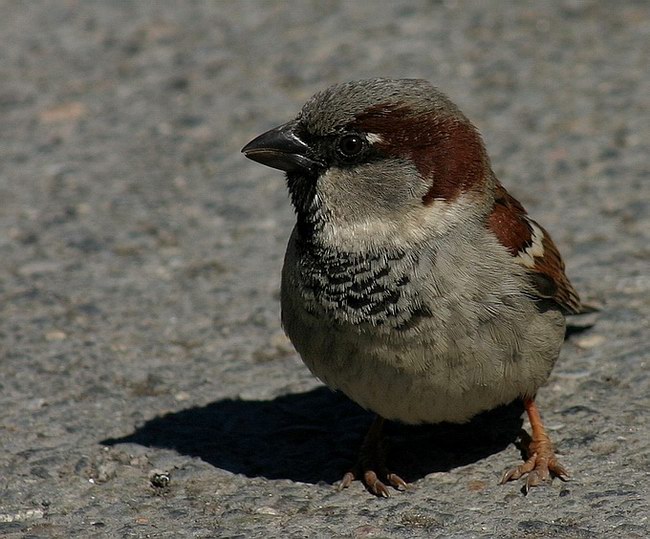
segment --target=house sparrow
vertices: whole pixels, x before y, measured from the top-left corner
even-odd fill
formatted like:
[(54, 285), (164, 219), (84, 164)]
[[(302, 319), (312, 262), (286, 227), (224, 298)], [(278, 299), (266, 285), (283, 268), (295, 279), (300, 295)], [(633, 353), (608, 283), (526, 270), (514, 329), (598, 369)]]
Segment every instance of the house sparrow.
[(375, 495), (388, 496), (387, 484), (402, 490), (407, 483), (386, 468), (380, 441), (383, 419), (412, 424), (467, 421), (482, 412), (523, 398), (533, 432), (527, 448), (528, 460), (503, 475), (502, 483), (527, 474), (526, 490), (554, 475), (566, 479), (567, 471), (557, 460), (533, 398), (546, 381), (559, 354), (565, 332), (565, 314), (577, 314), (585, 309), (567, 277), (558, 251), (546, 230), (531, 218), (495, 177), (479, 132), (447, 97), (425, 80), (370, 79), (335, 85), (311, 97), (294, 120), (258, 136), (241, 150), (247, 158), (285, 172), (297, 222), (288, 243), (282, 276), (282, 326), (305, 363), (322, 382), (378, 415), (364, 441), (356, 468), (342, 477), (341, 488), (360, 478)]

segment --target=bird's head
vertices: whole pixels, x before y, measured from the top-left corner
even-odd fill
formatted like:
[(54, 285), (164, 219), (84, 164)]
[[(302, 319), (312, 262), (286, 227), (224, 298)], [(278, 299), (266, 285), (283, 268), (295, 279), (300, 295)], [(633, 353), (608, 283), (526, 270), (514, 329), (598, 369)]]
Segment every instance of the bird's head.
[(426, 81), (413, 79), (371, 79), (335, 85), (313, 96), (294, 120), (260, 135), (241, 150), (249, 159), (286, 172), (290, 195), (301, 225), (353, 250), (361, 242), (395, 243), (421, 240), (426, 235), (444, 234), (450, 229), (484, 217), (491, 205), (493, 181), (488, 157), (478, 131), (449, 99)]

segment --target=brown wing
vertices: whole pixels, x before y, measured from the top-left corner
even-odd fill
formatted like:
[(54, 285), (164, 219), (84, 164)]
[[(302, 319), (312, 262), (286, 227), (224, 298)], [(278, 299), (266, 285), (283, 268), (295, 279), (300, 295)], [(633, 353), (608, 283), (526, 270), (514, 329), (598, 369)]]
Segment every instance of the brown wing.
[(530, 218), (521, 204), (507, 192), (503, 186), (497, 182), (494, 205), (488, 220), (488, 226), (496, 236), (500, 243), (506, 247), (518, 263), (525, 267), (530, 273), (532, 283), (540, 298), (548, 298), (556, 302), (566, 314), (577, 314), (590, 311), (588, 307), (583, 306), (577, 293), (565, 274), (565, 266), (557, 249), (550, 236), (543, 227)]

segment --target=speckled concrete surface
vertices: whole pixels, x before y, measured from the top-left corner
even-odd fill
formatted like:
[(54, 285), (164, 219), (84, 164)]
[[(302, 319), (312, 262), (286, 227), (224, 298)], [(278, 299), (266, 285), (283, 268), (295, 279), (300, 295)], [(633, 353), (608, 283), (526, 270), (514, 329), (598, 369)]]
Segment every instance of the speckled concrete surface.
[[(650, 161), (650, 7), (647, 2), (282, 2), (7, 2), (2, 4), (0, 66), (0, 537), (378, 537), (537, 538), (648, 537), (650, 467), (650, 336)], [(464, 427), (393, 428), (391, 462), (414, 482), (409, 491), (386, 500), (373, 498), (358, 483), (340, 494), (330, 485), (351, 462), (370, 416), (318, 385), (294, 353), (280, 329), (278, 293), (280, 264), (293, 219), (281, 175), (246, 161), (238, 151), (252, 136), (291, 117), (310, 94), (334, 82), (377, 75), (428, 78), (448, 93), (484, 133), (497, 175), (553, 234), (565, 257), (571, 279), (586, 298), (605, 304), (593, 327), (569, 337), (549, 384), (538, 394), (543, 413), (573, 477), (522, 495), (517, 484), (496, 485), (501, 472), (520, 459), (513, 442), (522, 423), (517, 406), (500, 410)]]

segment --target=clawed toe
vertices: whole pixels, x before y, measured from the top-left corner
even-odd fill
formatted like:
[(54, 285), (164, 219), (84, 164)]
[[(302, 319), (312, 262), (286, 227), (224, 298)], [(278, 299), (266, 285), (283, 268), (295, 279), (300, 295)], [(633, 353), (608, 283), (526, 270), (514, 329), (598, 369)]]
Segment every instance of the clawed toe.
[(340, 491), (344, 489), (349, 487), (349, 486), (355, 479), (355, 475), (351, 472), (347, 472), (347, 474), (346, 472), (341, 480), (340, 480), (336, 486), (337, 490)]
[(366, 486), (371, 492), (377, 496), (383, 497), (385, 498), (389, 497), (388, 487), (379, 479), (374, 471), (366, 471), (363, 475), (363, 481)]
[(548, 480), (549, 476), (547, 469), (545, 474), (543, 469), (541, 472), (534, 470), (528, 474), (524, 488), (526, 493), (534, 486), (538, 486), (542, 483)]
[(522, 464), (511, 469), (505, 472), (501, 479), (500, 484), (504, 484), (510, 481), (518, 479), (524, 475), (531, 472), (533, 470), (536, 458), (532, 457)]
[(386, 476), (389, 482), (395, 489), (400, 491), (404, 491), (408, 488), (408, 484), (399, 476), (393, 473), (390, 473)]

